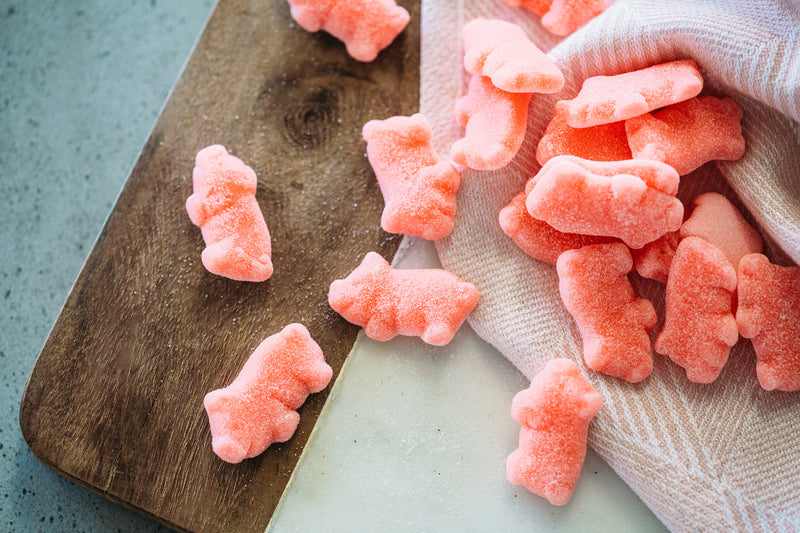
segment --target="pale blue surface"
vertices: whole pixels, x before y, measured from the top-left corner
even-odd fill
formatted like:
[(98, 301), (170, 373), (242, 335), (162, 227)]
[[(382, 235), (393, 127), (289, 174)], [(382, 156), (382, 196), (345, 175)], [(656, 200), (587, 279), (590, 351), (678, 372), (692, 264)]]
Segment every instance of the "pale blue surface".
[(153, 531), (166, 529), (60, 477), (41, 464), (25, 445), (18, 425), (18, 408), (25, 381), (77, 274), (132, 167), (214, 4), (213, 0), (128, 0), (119, 2), (103, 0), (0, 0), (0, 277), (0, 511), (0, 531)]

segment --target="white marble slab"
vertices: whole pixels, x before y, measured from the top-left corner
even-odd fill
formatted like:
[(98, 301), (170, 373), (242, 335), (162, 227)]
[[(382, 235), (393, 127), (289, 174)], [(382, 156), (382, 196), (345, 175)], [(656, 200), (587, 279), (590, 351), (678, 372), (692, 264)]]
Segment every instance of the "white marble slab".
[[(655, 532), (666, 530), (627, 485), (590, 449), (578, 484), (570, 502), (560, 508), (518, 486), (505, 481), (505, 459), (517, 446), (519, 426), (509, 415), (513, 395), (530, 384), (503, 356), (465, 325), (448, 346), (432, 347), (415, 338), (398, 338), (386, 343), (376, 342), (361, 334), (342, 371), (268, 529), (270, 533), (322, 530), (329, 532), (389, 531), (484, 532), (576, 531)], [(427, 268), (439, 266), (433, 247), (425, 241), (415, 240), (403, 249), (395, 266), (402, 268)]]

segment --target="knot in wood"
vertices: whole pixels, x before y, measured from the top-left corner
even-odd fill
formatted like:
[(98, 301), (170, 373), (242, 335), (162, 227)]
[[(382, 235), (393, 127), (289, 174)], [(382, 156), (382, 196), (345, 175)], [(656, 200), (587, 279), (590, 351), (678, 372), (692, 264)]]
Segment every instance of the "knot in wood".
[(284, 126), (287, 138), (300, 147), (305, 149), (318, 147), (326, 143), (330, 137), (331, 127), (337, 120), (337, 98), (335, 93), (325, 88), (321, 88), (291, 105), (289, 111), (284, 117)]

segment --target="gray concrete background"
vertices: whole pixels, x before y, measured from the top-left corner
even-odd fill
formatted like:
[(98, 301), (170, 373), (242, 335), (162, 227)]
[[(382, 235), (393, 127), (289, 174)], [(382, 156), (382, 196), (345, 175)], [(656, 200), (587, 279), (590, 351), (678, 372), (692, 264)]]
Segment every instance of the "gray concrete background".
[(0, 0), (0, 303), (0, 531), (157, 531), (165, 528), (63, 479), (37, 461), (25, 444), (18, 425), (19, 402), (28, 375), (54, 321), (127, 176), (214, 5), (214, 0)]

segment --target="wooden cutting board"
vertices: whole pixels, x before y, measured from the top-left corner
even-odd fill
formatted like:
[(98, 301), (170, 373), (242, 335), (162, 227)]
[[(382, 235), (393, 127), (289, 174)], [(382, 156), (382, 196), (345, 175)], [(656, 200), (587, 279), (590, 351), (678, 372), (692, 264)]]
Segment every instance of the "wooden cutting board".
[[(406, 31), (371, 64), (351, 60), (340, 42), (324, 33), (309, 34), (292, 21), (286, 0), (220, 0), (137, 162), (99, 238), (74, 285), (28, 380), (20, 410), (21, 431), (34, 454), (55, 472), (175, 529), (198, 531), (264, 531), (331, 388), (311, 396), (300, 409), (301, 423), (293, 438), (235, 466), (215, 457), (202, 396), (231, 382), (258, 343), (293, 321), (305, 324), (337, 375), (359, 331), (328, 308), (327, 292), (330, 282), (349, 273), (370, 250), (391, 258), (400, 240), (379, 230), (383, 200), (367, 160), (360, 130), (366, 120), (416, 112), (419, 94), (419, 0), (399, 0), (413, 17)], [(274, 277), (263, 283), (236, 282), (209, 274), (201, 265), (202, 237), (187, 215), (183, 204), (192, 191), (191, 176), (195, 152), (217, 142), (254, 168), (258, 177), (257, 198), (272, 235)]]

